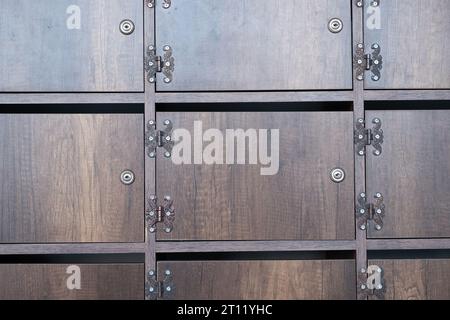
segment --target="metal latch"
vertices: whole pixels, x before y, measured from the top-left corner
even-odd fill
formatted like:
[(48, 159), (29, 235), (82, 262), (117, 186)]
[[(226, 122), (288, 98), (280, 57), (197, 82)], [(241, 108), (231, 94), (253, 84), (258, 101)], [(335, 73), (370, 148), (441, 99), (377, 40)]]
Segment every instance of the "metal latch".
[(154, 233), (157, 229), (157, 223), (163, 223), (165, 232), (170, 233), (173, 229), (173, 225), (175, 218), (175, 210), (173, 206), (173, 201), (170, 196), (165, 196), (162, 204), (159, 206), (157, 198), (154, 194), (149, 197), (148, 204), (149, 206), (146, 212), (146, 218), (149, 232)]
[(374, 196), (375, 200), (372, 204), (368, 202), (365, 193), (360, 193), (358, 197), (356, 209), (357, 222), (358, 228), (362, 230), (366, 230), (369, 221), (373, 221), (375, 224), (375, 230), (380, 231), (383, 226), (383, 219), (385, 216), (385, 206), (383, 202), (383, 198), (382, 194), (378, 192)]
[(380, 45), (376, 43), (372, 44), (372, 53), (366, 53), (364, 49), (364, 43), (358, 43), (356, 49), (356, 53), (354, 59), (354, 65), (356, 77), (357, 80), (362, 81), (364, 80), (364, 75), (366, 71), (371, 71), (372, 75), (371, 78), (373, 81), (379, 81), (381, 77), (381, 71), (383, 63), (383, 59), (380, 53), (381, 49)]
[(164, 298), (168, 298), (174, 291), (172, 272), (169, 270), (165, 270), (164, 274), (164, 278), (161, 282), (157, 280), (157, 275), (155, 270), (150, 270), (147, 275), (146, 288), (146, 298), (152, 300)]
[(173, 148), (174, 144), (171, 134), (172, 134), (173, 125), (170, 120), (164, 120), (164, 130), (156, 130), (156, 121), (150, 120), (147, 124), (147, 130), (145, 136), (145, 145), (147, 148), (147, 153), (150, 158), (155, 158), (157, 154), (157, 148), (161, 148), (165, 149), (164, 156), (167, 158), (171, 157), (171, 152)]
[(365, 123), (364, 119), (360, 118), (357, 121), (354, 136), (355, 147), (356, 151), (359, 156), (364, 156), (366, 152), (366, 146), (371, 145), (375, 149), (372, 153), (376, 156), (380, 156), (382, 152), (382, 145), (384, 141), (384, 134), (381, 128), (382, 124), (380, 118), (374, 118), (372, 121), (374, 127), (370, 129), (365, 129)]
[(156, 49), (153, 45), (149, 45), (147, 49), (147, 55), (145, 59), (145, 70), (147, 73), (147, 80), (151, 83), (156, 83), (156, 74), (161, 72), (164, 76), (164, 83), (168, 83), (172, 82), (173, 78), (174, 66), (174, 58), (172, 55), (172, 49), (169, 45), (165, 45), (163, 48), (164, 53), (162, 57), (156, 54)]
[(382, 268), (376, 265), (371, 265), (366, 268), (362, 268), (358, 274), (358, 297), (361, 299), (366, 299), (370, 297), (375, 297), (379, 299), (383, 300), (386, 292), (386, 287), (384, 279), (384, 274)]

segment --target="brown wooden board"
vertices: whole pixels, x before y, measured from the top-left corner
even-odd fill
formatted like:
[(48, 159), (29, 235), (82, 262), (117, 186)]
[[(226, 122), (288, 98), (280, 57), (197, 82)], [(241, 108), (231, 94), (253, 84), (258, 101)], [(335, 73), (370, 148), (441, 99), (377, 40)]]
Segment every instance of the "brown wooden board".
[[(63, 264), (0, 264), (0, 300), (96, 300), (131, 299), (136, 300), (144, 298), (144, 264), (77, 264), (73, 265)], [(76, 278), (79, 274), (79, 284)]]
[[(144, 174), (143, 115), (135, 114), (77, 114), (1, 114), (0, 122), (0, 243), (85, 242), (144, 242)], [(136, 178), (132, 185), (123, 185), (120, 178), (122, 171), (128, 169), (132, 170)]]
[[(279, 156), (280, 163), (278, 174), (261, 176), (261, 165), (213, 164), (174, 164), (172, 159), (166, 159), (160, 154), (157, 161), (157, 186), (159, 199), (169, 194), (174, 201), (176, 216), (173, 232), (167, 234), (161, 230), (158, 234), (158, 240), (315, 240), (355, 239), (354, 219), (353, 136), (351, 112), (199, 112), (178, 112), (176, 113), (157, 113), (158, 123), (162, 124), (165, 118), (172, 120), (175, 128), (183, 128), (189, 131), (194, 141), (194, 121), (202, 121), (203, 131), (212, 128), (218, 129), (225, 134), (226, 129), (280, 129)], [(346, 179), (340, 183), (333, 182), (330, 177), (330, 171), (336, 167), (342, 167), (346, 173)]]
[[(0, 53), (0, 91), (13, 92), (108, 92), (143, 91), (143, 0), (42, 0), (38, 1), (18, 0), (3, 0), (0, 15), (0, 42), (2, 46)], [(130, 35), (125, 35), (120, 32), (119, 24), (126, 19), (133, 20), (136, 30)]]
[[(172, 47), (175, 60), (175, 69), (172, 82), (168, 84), (163, 81), (163, 75), (158, 75), (157, 91), (231, 91), (266, 90), (299, 90), (352, 89), (351, 42), (351, 13), (350, 0), (326, 0), (322, 1), (308, 0), (261, 1), (257, 0), (177, 0), (167, 9), (163, 8), (161, 3), (156, 5), (156, 39), (157, 49), (162, 53), (163, 46), (168, 45)], [(339, 18), (343, 23), (343, 30), (338, 33), (333, 33), (328, 30), (328, 24), (332, 18)]]
[[(430, 0), (426, 1), (418, 0), (405, 1), (401, 0), (389, 0), (387, 1), (379, 1), (379, 6), (375, 10), (371, 5), (371, 1), (365, 1), (366, 7), (364, 36), (368, 54), (372, 44), (377, 43), (381, 46), (381, 54), (383, 58), (383, 67), (380, 81), (373, 81), (369, 75), (366, 77), (365, 88), (370, 89), (450, 89), (450, 62), (447, 58), (450, 47), (449, 37), (450, 29), (450, 8), (447, 3), (440, 0)], [(374, 30), (373, 21), (380, 21)]]
[[(376, 232), (373, 227), (369, 227), (369, 238), (419, 238), (450, 237), (450, 179), (450, 146), (448, 142), (450, 135), (450, 112), (446, 110), (395, 110), (393, 111), (367, 111), (366, 116), (369, 122), (376, 117), (381, 119), (384, 135), (383, 150), (381, 156), (374, 156), (369, 146), (367, 154), (367, 186), (368, 196), (372, 197), (377, 191), (383, 194), (386, 210), (383, 229)], [(390, 108), (388, 102), (385, 108)]]
[(278, 299), (356, 299), (355, 272), (355, 263), (351, 260), (316, 260), (312, 261), (303, 260), (299, 261), (292, 260), (288, 261), (180, 261), (174, 262), (168, 261), (158, 262), (158, 269), (162, 280), (165, 270), (171, 270), (175, 287), (173, 294), (170, 298), (175, 299), (211, 300), (222, 299), (259, 299), (263, 300)]
[(387, 259), (385, 260), (369, 260), (370, 265), (375, 264), (382, 268), (386, 291), (385, 295), (385, 299), (392, 300), (406, 300), (414, 299), (429, 300), (450, 299), (450, 260), (433, 259), (403, 260), (395, 260)]

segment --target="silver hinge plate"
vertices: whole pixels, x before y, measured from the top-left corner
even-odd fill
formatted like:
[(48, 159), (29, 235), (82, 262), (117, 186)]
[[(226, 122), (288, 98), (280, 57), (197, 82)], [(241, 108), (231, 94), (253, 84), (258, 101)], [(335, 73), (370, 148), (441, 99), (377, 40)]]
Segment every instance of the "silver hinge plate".
[(155, 120), (150, 120), (147, 124), (147, 130), (145, 134), (145, 145), (147, 149), (147, 155), (151, 158), (155, 158), (157, 154), (157, 148), (164, 148), (164, 157), (169, 158), (171, 157), (171, 153), (174, 145), (171, 134), (172, 134), (173, 126), (172, 121), (168, 120), (163, 121), (164, 129), (160, 130), (157, 130)]
[[(167, 9), (171, 7), (171, 0), (163, 0), (162, 7), (162, 8)], [(147, 0), (147, 6), (150, 8), (154, 8), (155, 6), (155, 0)]]
[(383, 58), (380, 53), (381, 53), (381, 48), (379, 44), (375, 43), (371, 45), (372, 53), (366, 53), (365, 48), (363, 43), (359, 43), (356, 47), (356, 52), (354, 58), (354, 64), (356, 79), (359, 81), (363, 81), (365, 77), (365, 72), (368, 71), (372, 72), (371, 79), (374, 81), (379, 81), (381, 77), (381, 73), (383, 62)]
[(382, 123), (379, 118), (373, 118), (372, 122), (374, 126), (370, 129), (366, 129), (364, 119), (360, 118), (357, 120), (354, 135), (355, 150), (359, 156), (364, 156), (366, 153), (366, 147), (370, 145), (374, 148), (373, 153), (376, 156), (380, 156), (382, 153), (382, 145), (384, 141), (384, 134), (381, 128)]
[(173, 230), (173, 225), (175, 218), (175, 209), (173, 205), (173, 201), (170, 196), (165, 196), (162, 204), (158, 204), (158, 198), (154, 195), (150, 195), (148, 202), (148, 208), (146, 212), (146, 219), (148, 228), (150, 233), (153, 233), (157, 231), (157, 223), (163, 223), (164, 232), (169, 233)]
[(153, 45), (147, 46), (147, 52), (146, 57), (144, 62), (145, 70), (147, 73), (147, 81), (151, 83), (156, 83), (156, 74), (161, 72), (164, 76), (163, 82), (169, 84), (173, 79), (173, 75), (175, 64), (175, 60), (172, 54), (172, 48), (166, 44), (163, 48), (164, 56), (160, 56), (156, 54), (156, 49)]
[[(378, 7), (380, 5), (380, 1), (382, 0), (371, 0), (370, 2), (370, 6), (374, 7)], [(356, 6), (358, 7), (362, 7), (360, 8), (364, 7), (364, 0), (355, 0)]]
[(375, 297), (383, 301), (385, 296), (386, 291), (386, 287), (384, 279), (384, 274), (383, 269), (376, 265), (371, 265), (366, 268), (361, 269), (358, 274), (358, 297), (361, 299), (366, 299), (370, 297)]
[(368, 221), (373, 221), (375, 230), (380, 231), (383, 227), (383, 219), (385, 216), (385, 208), (383, 195), (380, 193), (376, 193), (374, 196), (374, 203), (368, 202), (367, 197), (365, 193), (360, 193), (357, 200), (356, 209), (357, 224), (358, 228), (362, 230), (366, 230), (368, 226)]
[(157, 274), (155, 270), (150, 270), (147, 275), (147, 279), (145, 288), (146, 292), (146, 299), (153, 300), (164, 298), (169, 298), (173, 293), (175, 288), (173, 282), (172, 272), (169, 270), (165, 270), (164, 274), (164, 278), (161, 282), (157, 280)]

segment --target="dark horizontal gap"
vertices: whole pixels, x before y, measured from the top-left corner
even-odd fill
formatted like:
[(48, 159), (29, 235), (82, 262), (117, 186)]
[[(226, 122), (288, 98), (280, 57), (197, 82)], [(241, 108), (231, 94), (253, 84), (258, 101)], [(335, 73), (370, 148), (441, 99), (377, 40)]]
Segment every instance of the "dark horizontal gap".
[(0, 105), (0, 113), (6, 113), (11, 114), (18, 113), (41, 114), (51, 114), (55, 113), (72, 114), (129, 114), (144, 113), (144, 104), (127, 104), (115, 103), (113, 104), (10, 104)]
[(365, 101), (365, 109), (368, 110), (431, 110), (450, 109), (450, 101), (444, 100), (443, 101), (439, 100), (435, 101), (431, 100), (418, 101), (415, 100), (411, 101)]
[(352, 102), (266, 102), (262, 103), (160, 103), (156, 104), (156, 111), (159, 112), (288, 112), (315, 111), (320, 112), (329, 111), (353, 111), (353, 107)]
[(216, 261), (251, 260), (328, 260), (351, 259), (355, 259), (355, 253), (352, 251), (336, 251), (308, 252), (304, 251), (300, 252), (227, 252), (187, 253), (157, 253), (157, 261), (197, 261), (212, 260)]
[(431, 250), (384, 250), (368, 251), (368, 259), (380, 260), (385, 259), (450, 259), (450, 249), (435, 249)]
[(128, 254), (55, 254), (33, 255), (0, 255), (0, 264), (58, 264), (75, 263), (98, 264), (104, 264), (115, 263), (119, 264), (124, 263), (144, 263), (145, 259), (143, 253), (130, 253)]
[(354, 89), (352, 88), (346, 89), (312, 89), (294, 90), (290, 89), (280, 90), (269, 90), (271, 89), (263, 90), (207, 90), (209, 91), (201, 90), (189, 90), (185, 91), (181, 90), (176, 91), (164, 90), (165, 91), (160, 90), (156, 90), (156, 93), (212, 93), (210, 94), (217, 93), (244, 93), (248, 92), (253, 93), (268, 93), (291, 92), (315, 92), (319, 93), (324, 92), (350, 92)]

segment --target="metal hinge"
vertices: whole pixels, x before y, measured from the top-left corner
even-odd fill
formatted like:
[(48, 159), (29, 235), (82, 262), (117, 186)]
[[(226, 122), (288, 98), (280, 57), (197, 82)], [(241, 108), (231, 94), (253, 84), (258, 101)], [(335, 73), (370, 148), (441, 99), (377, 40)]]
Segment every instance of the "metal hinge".
[[(374, 7), (378, 7), (380, 4), (380, 0), (373, 0), (370, 2), (370, 6)], [(356, 0), (356, 6), (358, 7), (362, 7), (360, 8), (364, 7), (364, 0)]]
[(147, 275), (146, 288), (146, 298), (152, 300), (170, 297), (173, 292), (175, 288), (173, 284), (173, 279), (171, 270), (165, 270), (164, 274), (164, 278), (161, 282), (157, 280), (157, 275), (155, 270), (150, 270)]
[[(171, 4), (171, 0), (163, 0), (163, 2), (162, 6), (165, 10), (166, 9), (170, 8)], [(154, 8), (155, 6), (155, 0), (147, 0), (147, 6), (150, 8)]]
[(362, 268), (358, 274), (358, 297), (361, 299), (366, 299), (370, 297), (375, 297), (379, 299), (383, 300), (386, 292), (386, 287), (384, 279), (384, 274), (382, 268), (376, 265), (371, 265), (366, 268)]
[(151, 195), (148, 201), (148, 208), (146, 212), (146, 218), (149, 232), (153, 233), (157, 231), (157, 223), (163, 223), (163, 228), (166, 233), (170, 233), (173, 229), (173, 225), (175, 218), (175, 210), (173, 206), (173, 201), (170, 196), (165, 196), (162, 204), (158, 204), (157, 196)]
[(380, 53), (381, 49), (380, 45), (376, 43), (372, 44), (372, 53), (366, 53), (364, 47), (364, 43), (359, 43), (356, 48), (356, 53), (354, 57), (354, 64), (356, 79), (360, 81), (364, 81), (364, 75), (366, 71), (371, 71), (372, 74), (371, 79), (374, 81), (379, 81), (381, 77), (381, 71), (383, 63), (383, 59)]
[(172, 82), (173, 78), (174, 66), (174, 58), (172, 55), (172, 48), (166, 44), (163, 48), (164, 53), (162, 57), (156, 54), (156, 49), (153, 45), (149, 45), (147, 49), (147, 55), (144, 62), (145, 66), (145, 70), (147, 73), (147, 80), (151, 83), (156, 83), (156, 74), (161, 72), (164, 76), (164, 83), (168, 83)]
[(359, 156), (364, 156), (366, 153), (366, 146), (371, 145), (375, 149), (372, 153), (376, 156), (380, 156), (382, 152), (382, 145), (384, 141), (384, 134), (381, 128), (382, 124), (380, 118), (374, 118), (372, 121), (374, 127), (370, 129), (366, 129), (364, 119), (360, 118), (357, 121), (354, 136), (355, 150)]
[(383, 202), (383, 197), (381, 193), (377, 193), (374, 195), (375, 201), (371, 203), (367, 201), (366, 193), (360, 193), (358, 197), (356, 208), (356, 212), (357, 222), (358, 228), (362, 230), (366, 230), (368, 225), (369, 220), (375, 222), (375, 230), (380, 231), (383, 226), (383, 219), (385, 215), (385, 206)]
[(163, 122), (164, 126), (165, 126), (163, 130), (156, 130), (156, 121), (150, 120), (147, 124), (147, 130), (145, 136), (145, 145), (147, 148), (147, 153), (150, 158), (155, 158), (157, 154), (157, 148), (162, 148), (165, 150), (164, 155), (166, 158), (170, 158), (174, 143), (171, 136), (173, 128), (173, 124), (170, 120), (166, 120)]

